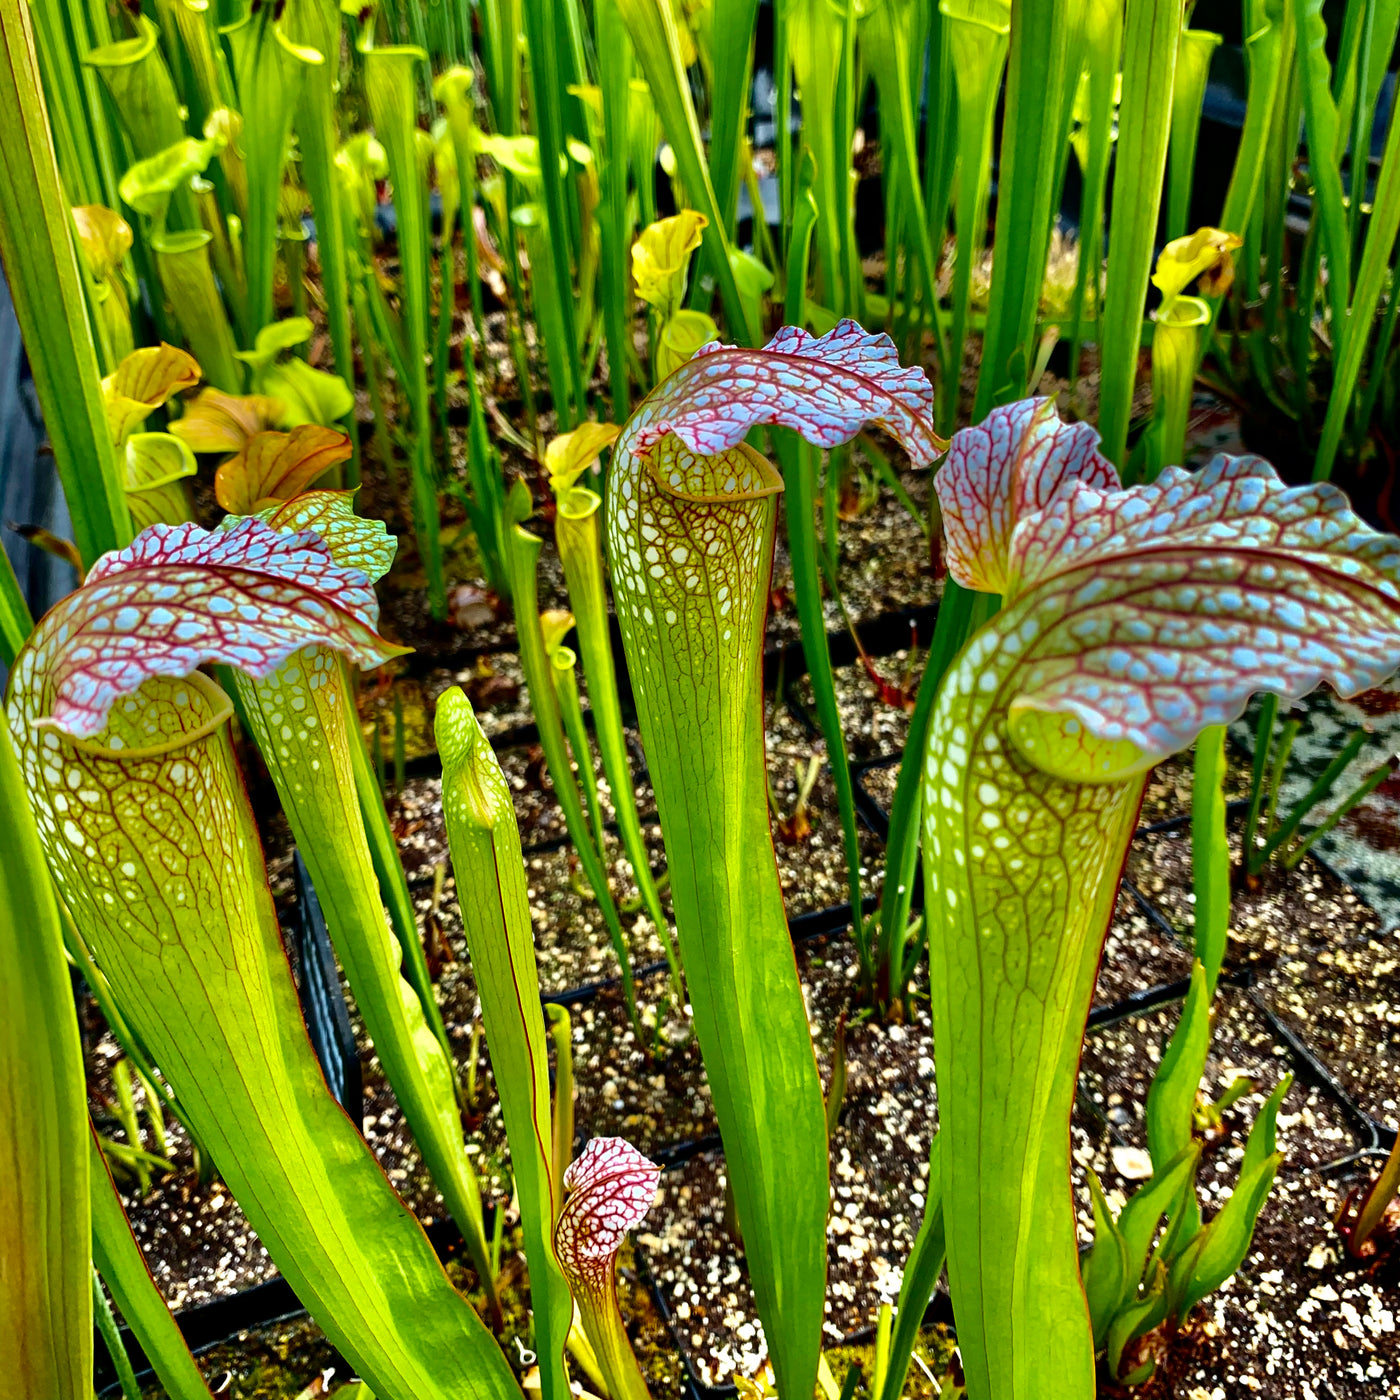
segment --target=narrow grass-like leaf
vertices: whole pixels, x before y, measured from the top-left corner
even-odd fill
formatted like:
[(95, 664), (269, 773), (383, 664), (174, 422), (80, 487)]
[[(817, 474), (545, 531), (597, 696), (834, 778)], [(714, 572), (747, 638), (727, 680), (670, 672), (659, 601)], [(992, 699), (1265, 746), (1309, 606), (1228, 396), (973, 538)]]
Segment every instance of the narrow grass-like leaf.
[(522, 527), (532, 510), (528, 488), (517, 479), (508, 505), (509, 515), (504, 535), (506, 563), (511, 585), (522, 664), (549, 772), (573, 845), (599, 905), (618, 961), (629, 1015), (640, 1040), (641, 1030), (636, 1004), (631, 958), (602, 860), (602, 853), (596, 848), (584, 817), (578, 785), (569, 761), (565, 735), (538, 612), (536, 570), (542, 539)]
[[(361, 573), (334, 566), (324, 545), (310, 535), (282, 537), (261, 522), (247, 521), (213, 538), (196, 527), (151, 527), (130, 551), (106, 557), (36, 632), (12, 672), (7, 706), (45, 849), (60, 892), (92, 939), (95, 958), (275, 1262), (348, 1360), (385, 1400), (467, 1396), (519, 1400), (509, 1366), (471, 1309), (455, 1293), (425, 1237), (328, 1091), (305, 1033), (268, 891), (258, 835), (227, 736), (228, 698), (191, 667), (215, 659), (267, 674), (304, 646), (347, 640), (363, 662), (389, 654), (362, 616), (373, 597)], [(130, 642), (113, 622), (128, 617), (168, 632)], [(201, 622), (201, 645), (180, 640), (180, 621)]]
[[(710, 268), (722, 296), (729, 332), (745, 344), (756, 344), (761, 328), (749, 324), (732, 269), (725, 222), (711, 181), (688, 81), (681, 59), (676, 22), (669, 0), (614, 0), (627, 28), (638, 59), (674, 153), (691, 203), (709, 219), (704, 241)], [(651, 179), (651, 154), (637, 172), (641, 183)]]
[(171, 1400), (210, 1400), (210, 1392), (169, 1309), (155, 1283), (132, 1231), (95, 1134), (89, 1137), (93, 1260)]
[(577, 626), (579, 646), (600, 757), (612, 795), (620, 836), (647, 912), (663, 942), (674, 979), (679, 980), (679, 964), (642, 833), (619, 704), (604, 578), (599, 519), (602, 498), (586, 488), (572, 485), (557, 498), (555, 537)]
[(436, 478), (432, 456), (431, 408), (427, 374), (430, 332), (427, 190), (420, 176), (417, 143), (416, 77), (424, 53), (415, 47), (373, 48), (364, 53), (365, 84), (375, 131), (387, 154), (395, 207), (402, 278), (407, 379), (403, 386), (411, 412), (413, 530), (427, 578), (429, 608), (435, 619), (446, 617), (446, 596)]
[(5, 1241), (4, 1286), (0, 1288), (0, 1367), (15, 1395), (87, 1400), (91, 1393), (93, 1327), (89, 1272), (89, 1171), (82, 1052), (54, 895), (8, 723), (0, 715), (0, 809), (7, 813), (7, 854), (0, 866), (0, 964), (7, 970), (0, 982), (0, 1223), (0, 1235)]
[(1110, 249), (1101, 330), (1101, 380), (1098, 422), (1106, 457), (1121, 468), (1126, 465), (1126, 447), (1146, 295), (1151, 268), (1171, 126), (1173, 82), (1177, 64), (1182, 10), (1180, 0), (1128, 0), (1123, 45), (1124, 62), (1109, 242)]
[[(1081, 440), (1078, 457), (1018, 450), (1014, 405), (983, 426), (988, 446), (977, 452), (953, 452), (935, 482), (950, 532), (974, 546), (950, 553), (951, 572), (964, 584), (1000, 583), (1008, 604), (971, 642), (944, 681), (925, 750), (925, 870), (941, 1127), (945, 1140), (944, 1206), (959, 1343), (973, 1400), (1010, 1400), (1092, 1390), (1094, 1350), (1079, 1279), (1066, 1130), (1094, 975), (1148, 767), (1207, 728), (1235, 719), (1254, 690), (1297, 696), (1327, 677), (1340, 693), (1355, 694), (1400, 662), (1400, 540), (1369, 531), (1334, 490), (1286, 487), (1258, 458), (1221, 458), (1194, 476), (1169, 466), (1154, 485), (1118, 491), (1083, 477), (1103, 461)], [(999, 472), (990, 447), (1009, 443), (1012, 472)], [(1022, 1223), (1014, 1242), (1003, 1223), (1014, 1213)], [(1007, 491), (1024, 505), (1007, 517)], [(1015, 519), (1009, 537), (994, 521)]]
[(248, 207), (244, 227), (243, 248), (247, 285), (247, 327), (254, 331), (272, 322), (274, 310), (274, 276), (278, 237), (279, 198), (285, 152), (308, 69), (324, 65), (326, 59), (319, 50), (291, 41), (282, 25), (280, 5), (261, 5), (225, 34), (233, 57), (233, 71), (243, 123), (242, 138), (248, 193)]
[[(942, 0), (940, 8), (958, 92), (957, 134), (960, 171), (955, 208), (956, 249), (952, 293), (953, 310), (950, 363), (955, 381), (960, 378), (973, 275), (981, 258), (991, 174), (993, 124), (1006, 61), (1011, 14), (1010, 0)], [(956, 394), (946, 395), (943, 422), (950, 426), (957, 412)]]
[(102, 406), (99, 365), (85, 309), (82, 282), (73, 246), (71, 218), (54, 157), (26, 0), (0, 0), (0, 254), (73, 527), (75, 542), (86, 565), (131, 539), (131, 525)]
[[(294, 0), (284, 12), (283, 27), (295, 46), (321, 52), (325, 61), (307, 70), (293, 122), (299, 144), (301, 177), (305, 181), (314, 213), (319, 265), (335, 371), (353, 391), (355, 377), (347, 235), (334, 159), (338, 145), (336, 108), (341, 49), (341, 14), (336, 0)], [(357, 425), (352, 411), (342, 420), (356, 450), (352, 463), (358, 460)], [(345, 485), (354, 485), (358, 479), (358, 466), (353, 466)]]
[(1364, 248), (1357, 273), (1355, 295), (1343, 321), (1334, 324), (1334, 378), (1313, 470), (1314, 480), (1328, 480), (1350, 412), (1377, 309), (1388, 280), (1390, 261), (1400, 224), (1400, 122), (1392, 118), (1373, 199)]
[(1322, 0), (1290, 0), (1298, 33), (1297, 58), (1308, 145), (1308, 171), (1327, 262), (1327, 298), (1334, 328), (1342, 326), (1350, 300), (1351, 247), (1345, 195), (1341, 180), (1339, 143), (1344, 144), (1331, 88), (1332, 72), (1326, 50), (1327, 30), (1322, 11)]
[(980, 419), (994, 405), (1023, 392), (1030, 370), (1031, 343), (1041, 293), (1058, 188), (1057, 179), (1063, 134), (1061, 112), (1066, 116), (1080, 67), (1078, 51), (1071, 53), (1071, 35), (1078, 22), (1075, 0), (1013, 0), (996, 226), (993, 253), (993, 276), (973, 420)]
[(1173, 86), (1169, 143), (1169, 176), (1166, 236), (1170, 241), (1187, 233), (1199, 130), (1206, 87), (1212, 55), (1221, 42), (1221, 36), (1212, 32), (1187, 28), (1180, 31), (1176, 78)]
[(1209, 992), (1213, 996), (1226, 949), (1229, 928), (1231, 860), (1227, 835), (1224, 781), (1227, 770), (1224, 729), (1215, 727), (1203, 731), (1196, 744), (1192, 788), (1192, 855), (1194, 900), (1194, 949), (1196, 958), (1202, 963)]
[(554, 1255), (553, 1230), (563, 1186), (554, 1176), (547, 1045), (520, 842), (509, 787), (463, 692), (454, 686), (439, 698), (434, 729), (443, 762), (443, 802), (457, 892), (512, 1154), (511, 1160), (524, 1229), (543, 1393), (550, 1400), (565, 1400), (564, 1346), (572, 1314), (572, 1296)]
[(904, 1382), (925, 1312), (943, 1268), (946, 1255), (941, 1182), (941, 1150), (939, 1137), (935, 1134), (931, 1144), (929, 1171), (923, 1220), (905, 1265), (883, 1390), (876, 1393), (877, 1400), (898, 1400), (904, 1390)]
[[(739, 190), (753, 67), (754, 32), (759, 8), (758, 0), (717, 0), (711, 20), (712, 44), (712, 77), (709, 161), (718, 207), (727, 231), (732, 234)], [(755, 210), (754, 219), (762, 219), (762, 210)]]

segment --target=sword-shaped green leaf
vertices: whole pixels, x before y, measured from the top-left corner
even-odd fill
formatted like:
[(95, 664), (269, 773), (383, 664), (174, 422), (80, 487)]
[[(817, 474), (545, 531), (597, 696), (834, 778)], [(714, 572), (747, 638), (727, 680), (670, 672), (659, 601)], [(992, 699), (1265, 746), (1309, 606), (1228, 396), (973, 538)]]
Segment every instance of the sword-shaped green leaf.
[(54, 895), (7, 720), (0, 714), (0, 811), (5, 812), (7, 849), (0, 870), (0, 1064), (0, 1236), (4, 1241), (4, 1261), (0, 1268), (0, 1370), (14, 1395), (87, 1400), (91, 1393), (93, 1320), (90, 1278), (89, 1170), (82, 1053)]

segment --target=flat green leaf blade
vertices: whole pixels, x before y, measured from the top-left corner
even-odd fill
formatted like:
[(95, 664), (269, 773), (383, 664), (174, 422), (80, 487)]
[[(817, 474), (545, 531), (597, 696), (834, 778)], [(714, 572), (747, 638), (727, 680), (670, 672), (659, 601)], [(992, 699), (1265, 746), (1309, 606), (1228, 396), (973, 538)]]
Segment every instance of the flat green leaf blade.
[(552, 1173), (552, 1133), (547, 1046), (520, 840), (509, 788), (463, 692), (455, 686), (439, 698), (434, 729), (443, 765), (443, 806), (459, 901), (505, 1122), (524, 1230), (543, 1393), (547, 1400), (565, 1400), (564, 1344), (572, 1316), (571, 1294), (554, 1254), (553, 1229), (562, 1189)]
[(1102, 381), (1099, 422), (1107, 458), (1124, 466), (1140, 339), (1170, 133), (1172, 92), (1178, 51), (1182, 11), (1180, 0), (1128, 0), (1123, 44), (1124, 66), (1109, 242), (1110, 250), (1101, 329)]
[(93, 1318), (89, 1274), (89, 1171), (82, 1053), (54, 895), (7, 722), (0, 714), (0, 803), (7, 825), (6, 854), (0, 865), (0, 1044), (0, 1253), (0, 1373), (13, 1394), (66, 1400), (87, 1400), (91, 1393)]
[(171, 1313), (153, 1279), (131, 1228), (95, 1135), (89, 1138), (91, 1167), (92, 1245), (94, 1262), (171, 1400), (210, 1400), (210, 1392)]
[(103, 409), (98, 360), (85, 309), (82, 283), (71, 237), (69, 203), (63, 193), (52, 147), (27, 3), (23, 0), (0, 2), (0, 252), (73, 525), (75, 541), (85, 564), (129, 542), (131, 526)]
[[(748, 345), (758, 340), (758, 328), (749, 325), (731, 265), (724, 216), (711, 181), (686, 74), (682, 68), (674, 17), (668, 0), (614, 0), (622, 16), (678, 164), (691, 202), (709, 221), (704, 237), (711, 269), (720, 290), (730, 334)], [(637, 174), (649, 178), (650, 170)]]
[(884, 1389), (877, 1400), (899, 1400), (925, 1310), (932, 1297), (946, 1258), (946, 1244), (943, 1214), (941, 1140), (936, 1134), (931, 1145), (925, 1209), (921, 1226), (906, 1263), (899, 1296), (897, 1316), (890, 1348)]

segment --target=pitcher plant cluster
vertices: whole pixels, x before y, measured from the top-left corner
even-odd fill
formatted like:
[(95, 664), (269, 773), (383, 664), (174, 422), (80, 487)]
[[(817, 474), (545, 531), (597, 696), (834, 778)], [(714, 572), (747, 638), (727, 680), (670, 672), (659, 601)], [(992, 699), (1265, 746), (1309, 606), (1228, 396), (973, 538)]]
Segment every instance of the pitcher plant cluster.
[[(1324, 684), (1349, 697), (1400, 669), (1400, 539), (1370, 529), (1328, 478), (1364, 473), (1396, 412), (1392, 254), (1400, 219), (1400, 126), (1392, 119), (1373, 185), (1365, 161), (1400, 5), (1356, 0), (1329, 37), (1319, 0), (1243, 0), (1248, 107), (1223, 206), (1200, 228), (1192, 174), (1213, 35), (1165, 0), (774, 0), (771, 158), (750, 143), (759, 0), (379, 0), (161, 0), (147, 6), (0, 0), (0, 247), (72, 521), (73, 541), (36, 537), (73, 565), (79, 585), (36, 623), (0, 554), (0, 782), (14, 842), (0, 881), (0, 1142), (25, 1167), (0, 1183), (0, 1228), (23, 1267), (0, 1295), (0, 1358), (24, 1395), (90, 1396), (94, 1323), (119, 1351), (109, 1292), (174, 1400), (211, 1394), (147, 1270), (112, 1177), (163, 1171), (169, 1116), (228, 1187), (283, 1276), (374, 1397), (566, 1400), (578, 1383), (618, 1400), (648, 1395), (617, 1285), (617, 1260), (657, 1194), (661, 1169), (618, 1137), (576, 1143), (568, 1014), (542, 1006), (525, 866), (509, 783), (462, 688), (438, 697), (434, 725), (455, 887), (506, 1133), (528, 1290), (531, 1375), (509, 1346), (500, 1234), (462, 1136), (463, 1083), (356, 702), (357, 679), (408, 651), (381, 634), (377, 586), (393, 568), (416, 577), (436, 621), (463, 572), (510, 604), (541, 753), (639, 1045), (664, 1058), (667, 1020), (693, 1030), (718, 1120), (734, 1214), (768, 1353), (762, 1393), (809, 1400), (821, 1382), (836, 1081), (823, 1093), (774, 850), (764, 740), (764, 640), (781, 512), (812, 695), (836, 796), (861, 1013), (898, 1020), (929, 998), (936, 1083), (923, 1220), (877, 1340), (871, 1400), (899, 1400), (923, 1314), (945, 1269), (970, 1400), (1078, 1400), (1150, 1377), (1152, 1347), (1240, 1267), (1281, 1162), (1275, 1128), (1290, 1080), (1267, 1086), (1224, 1205), (1206, 1219), (1198, 1186), (1203, 1124), (1256, 1085), (1202, 1095), (1229, 917), (1225, 727), (1262, 695), (1241, 878), (1297, 860), (1377, 775), (1305, 830), (1356, 751), (1281, 816), (1276, 800), (1292, 737), (1286, 704)], [(1081, 1250), (1068, 1130), (1091, 994), (1148, 773), (1193, 744), (1194, 970), (1146, 1106), (1151, 1175), (1118, 1210), (1090, 1174), (1093, 1243)], [(841, 526), (880, 482), (892, 488), (943, 580), (935, 633), (903, 688), (874, 678), (910, 715), (878, 895), (868, 881), (827, 631), (840, 597)], [(272, 781), (366, 1031), (481, 1287), (465, 1298), (330, 1091), (306, 1034), (243, 771), (252, 746)], [(1305, 455), (1312, 484), (1290, 485), (1255, 455), (1182, 469), (1192, 392), (1199, 379), (1274, 416), (1280, 453)], [(113, 1077), (129, 1144), (102, 1139), (89, 1121), (68, 964), (78, 968), (124, 1052)], [(866, 276), (853, 163), (872, 89), (881, 155), (884, 286)], [(620, 850), (665, 963), (669, 1015), (639, 994), (614, 859)], [(652, 868), (623, 718), (624, 662), (664, 845), (665, 871)], [(1344, 1225), (1360, 1251), (1397, 1186), (1398, 1154)], [(539, 559), (552, 535), (569, 608), (540, 611)], [(1302, 130), (1312, 200), (1305, 234), (1286, 221)], [(1067, 353), (1071, 413), (1033, 395), (1052, 356)], [(1077, 238), (1055, 222), (1071, 159), (1082, 187)], [(1150, 345), (1150, 413), (1132, 421), (1142, 351)], [(899, 472), (933, 473), (930, 509), (916, 506)], [(141, 1150), (135, 1083), (155, 1151)]]

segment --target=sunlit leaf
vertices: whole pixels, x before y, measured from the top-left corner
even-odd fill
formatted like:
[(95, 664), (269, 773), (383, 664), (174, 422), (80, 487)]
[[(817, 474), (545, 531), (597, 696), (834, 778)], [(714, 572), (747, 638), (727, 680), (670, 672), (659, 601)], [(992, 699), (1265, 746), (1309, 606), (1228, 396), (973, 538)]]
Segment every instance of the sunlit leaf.
[(718, 1116), (758, 1309), (770, 1340), (780, 1389), (806, 1395), (814, 1388), (823, 1313), (828, 1193), (824, 1106), (774, 862), (762, 747), (762, 641), (781, 476), (743, 440), (755, 424), (782, 423), (823, 447), (848, 441), (871, 422), (887, 427), (916, 463), (928, 464), (940, 448), (932, 427), (932, 389), (921, 369), (901, 369), (893, 342), (845, 321), (820, 340), (792, 327), (779, 332), (763, 351), (708, 346), (655, 389), (632, 416), (614, 448), (606, 506), (614, 595), (671, 870), (675, 917), (699, 1041)]
[(443, 764), (442, 801), (463, 921), (512, 1154), (543, 1389), (546, 1400), (564, 1394), (563, 1350), (573, 1313), (572, 1297), (554, 1251), (553, 1229), (563, 1189), (554, 1169), (547, 1034), (543, 1017), (526, 878), (510, 788), (462, 690), (453, 686), (439, 698), (434, 728)]
[(241, 451), (252, 437), (267, 430), (285, 427), (286, 406), (279, 400), (261, 395), (236, 396), (211, 387), (203, 390), (185, 406), (183, 415), (169, 425), (169, 431), (197, 453), (235, 453)]
[(132, 248), (133, 236), (131, 228), (118, 213), (102, 205), (76, 206), (72, 212), (80, 246), (92, 276), (100, 282), (121, 264)]
[(193, 177), (202, 174), (217, 151), (216, 143), (207, 139), (184, 138), (179, 142), (128, 168), (117, 187), (123, 201), (138, 212), (147, 216), (159, 227), (163, 226), (169, 204), (176, 192), (188, 186)]
[[(1075, 1204), (1069, 1191), (1069, 1125), (1083, 1028), (1123, 862), (1150, 765), (1238, 715), (1254, 691), (1297, 697), (1324, 679), (1347, 695), (1376, 683), (1400, 665), (1400, 540), (1371, 531), (1327, 486), (1287, 488), (1259, 458), (1221, 458), (1194, 475), (1168, 466), (1154, 484), (1115, 490), (1090, 440), (1013, 406), (953, 443), (958, 470), (935, 484), (965, 578), (1003, 592), (1003, 610), (968, 642), (938, 691), (923, 759), (923, 848), (941, 1134), (946, 1136), (944, 1196), (950, 1282), (963, 1358), (983, 1394), (1043, 1394), (1061, 1384), (1091, 1391), (1095, 1356), (1079, 1275)], [(1035, 422), (1048, 441), (1074, 445), (1072, 473), (1047, 452), (1049, 499), (1013, 520), (1014, 465), (1025, 434), (1009, 428)], [(1108, 1329), (1110, 1364), (1138, 1328), (1157, 1325), (1171, 1304), (1159, 1263), (1142, 1298), (1121, 1310)], [(1195, 1089), (1184, 1069), (1178, 1093)]]
[(684, 210), (679, 214), (659, 220), (644, 229), (632, 246), (632, 272), (638, 297), (656, 309), (664, 321), (670, 320), (681, 306), (684, 298), (692, 254), (700, 247), (703, 231), (710, 223), (706, 216), (693, 210)]
[(190, 518), (189, 501), (181, 482), (196, 473), (196, 462), (190, 449), (177, 438), (165, 433), (134, 433), (128, 438), (122, 459), (125, 491), (134, 526), (138, 531), (154, 523), (178, 524)]
[(1051, 399), (1028, 399), (994, 410), (980, 425), (955, 434), (936, 481), (947, 537), (947, 563), (954, 578), (965, 588), (996, 594), (1007, 592), (1011, 536), (1017, 522), (1030, 512), (1041, 509), (1067, 481), (1080, 478), (1106, 488), (1119, 485), (1117, 470), (1098, 452), (1098, 434), (1088, 423), (1062, 423)]
[(700, 347), (718, 340), (718, 328), (714, 320), (707, 313), (683, 307), (675, 313), (662, 329), (657, 343), (656, 372), (658, 380), (668, 377), (693, 357)]
[(311, 486), (326, 470), (352, 456), (352, 444), (344, 432), (315, 425), (300, 425), (286, 433), (262, 432), (251, 438), (237, 455), (220, 464), (215, 476), (215, 498), (223, 509), (237, 515), (253, 514), (276, 502), (290, 501)]
[(755, 424), (774, 423), (794, 429), (819, 447), (835, 447), (853, 439), (869, 423), (885, 428), (905, 449), (915, 465), (928, 465), (944, 446), (931, 427), (933, 391), (924, 371), (900, 366), (896, 348), (888, 336), (869, 333), (849, 318), (818, 339), (799, 327), (783, 327), (762, 350), (752, 351), (725, 345), (708, 346), (653, 393), (635, 413), (627, 428), (629, 450), (643, 452), (668, 433), (674, 433), (691, 452), (712, 457), (740, 443)]
[(389, 572), (397, 547), (397, 539), (389, 534), (383, 521), (358, 516), (353, 509), (355, 490), (306, 491), (285, 502), (264, 508), (257, 517), (282, 532), (313, 532), (325, 542), (338, 566), (362, 571), (372, 584)]
[(590, 422), (582, 424), (571, 432), (553, 437), (547, 445), (545, 464), (555, 493), (561, 493), (572, 487), (578, 479), (597, 459), (602, 451), (613, 444), (621, 430), (615, 424)]
[(157, 346), (138, 349), (126, 356), (116, 370), (101, 382), (108, 423), (114, 445), (121, 446), (129, 434), (154, 411), (174, 395), (197, 384), (201, 376), (200, 366), (182, 349), (163, 343)]
[(1201, 277), (1203, 295), (1224, 296), (1233, 281), (1234, 269), (1231, 253), (1242, 246), (1242, 240), (1236, 233), (1203, 226), (1190, 235), (1173, 240), (1163, 247), (1151, 279), (1161, 292), (1164, 306), (1169, 304), (1185, 290), (1192, 280)]

